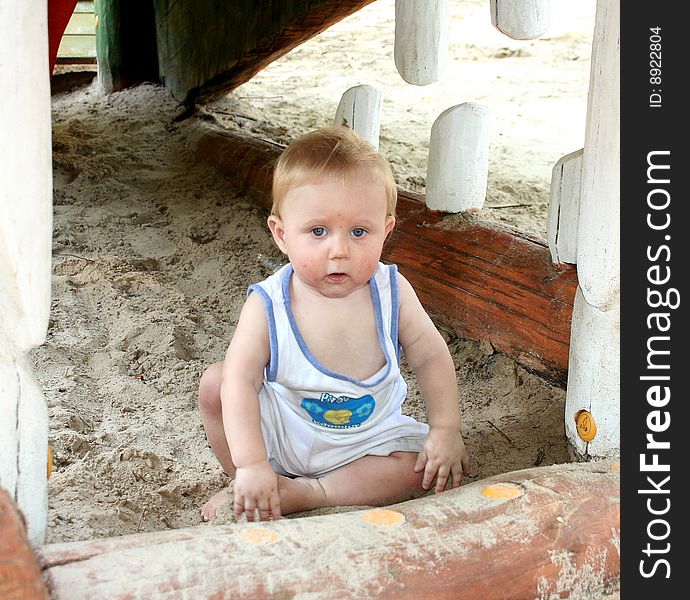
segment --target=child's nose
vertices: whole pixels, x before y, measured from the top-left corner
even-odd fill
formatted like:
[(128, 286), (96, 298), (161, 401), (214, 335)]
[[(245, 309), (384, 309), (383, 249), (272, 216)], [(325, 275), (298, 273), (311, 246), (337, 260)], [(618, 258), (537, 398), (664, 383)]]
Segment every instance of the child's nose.
[(332, 236), (332, 242), (330, 247), (329, 258), (332, 259), (342, 259), (349, 258), (349, 245), (347, 240), (344, 236), (338, 235)]

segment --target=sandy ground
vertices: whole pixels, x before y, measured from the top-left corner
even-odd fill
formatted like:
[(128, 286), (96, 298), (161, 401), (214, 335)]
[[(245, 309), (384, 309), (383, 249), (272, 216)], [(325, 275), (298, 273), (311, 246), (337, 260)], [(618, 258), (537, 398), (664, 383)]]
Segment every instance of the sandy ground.
[[(265, 227), (265, 213), (235, 191), (223, 175), (196, 161), (189, 142), (191, 119), (177, 120), (184, 110), (158, 85), (144, 85), (106, 96), (93, 84), (53, 95), (54, 205), (54, 265), (52, 313), (46, 343), (32, 352), (34, 368), (48, 400), (54, 471), (49, 483), (48, 543), (198, 525), (200, 504), (228, 482), (207, 445), (196, 405), (196, 388), (204, 367), (221, 359), (234, 328), (247, 285), (268, 276), (282, 260)], [(379, 1), (300, 47), (221, 100), (198, 109), (222, 125), (283, 142), (315, 127), (330, 124), (341, 94), (354, 84), (371, 83), (384, 91), (380, 150), (391, 160), (400, 186), (423, 191), (429, 130), (434, 119), (448, 106), (469, 100), (486, 104), (491, 112), (491, 147), (487, 204), (481, 215), (544, 236), (551, 168), (559, 157), (583, 145), (594, 2), (553, 1), (552, 28), (541, 40), (513, 42), (491, 28), (486, 1), (452, 2), (450, 63), (442, 81), (422, 88), (403, 83), (393, 64), (393, 0)], [(456, 365), (466, 442), (473, 461), (469, 482), (505, 471), (569, 461), (563, 426), (564, 390), (528, 372), (485, 342), (463, 340), (453, 331), (444, 331)], [(404, 369), (411, 390), (405, 411), (425, 421), (424, 407), (412, 376)]]

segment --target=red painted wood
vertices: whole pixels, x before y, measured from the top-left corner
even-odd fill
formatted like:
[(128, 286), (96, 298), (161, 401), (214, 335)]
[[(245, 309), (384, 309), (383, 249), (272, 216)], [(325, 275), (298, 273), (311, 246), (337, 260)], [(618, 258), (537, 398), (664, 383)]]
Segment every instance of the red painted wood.
[(48, 0), (48, 24), (49, 46), (49, 72), (52, 77), (59, 47), (62, 37), (77, 4), (77, 0)]

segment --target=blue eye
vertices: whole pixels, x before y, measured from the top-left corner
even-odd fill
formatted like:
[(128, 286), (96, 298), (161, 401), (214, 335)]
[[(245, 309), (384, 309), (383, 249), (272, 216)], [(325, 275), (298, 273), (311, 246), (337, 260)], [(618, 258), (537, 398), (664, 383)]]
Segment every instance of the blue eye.
[(321, 237), (326, 234), (325, 233), (325, 229), (322, 227), (316, 227), (311, 230), (311, 232), (316, 238)]
[(357, 238), (361, 238), (366, 232), (363, 228), (359, 227), (352, 229), (352, 235)]

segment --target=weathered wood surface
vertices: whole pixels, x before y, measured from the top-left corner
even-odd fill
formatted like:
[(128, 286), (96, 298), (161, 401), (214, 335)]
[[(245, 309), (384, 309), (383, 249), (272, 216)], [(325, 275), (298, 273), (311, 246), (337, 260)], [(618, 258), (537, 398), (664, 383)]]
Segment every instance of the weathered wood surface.
[(274, 0), (258, 3), (253, 0), (154, 0), (156, 19), (160, 76), (166, 87), (175, 98), (188, 104), (208, 101), (237, 87), (248, 80), (270, 63), (312, 37), (374, 0), (296, 0), (285, 2)]
[(577, 251), (577, 259), (579, 284), (588, 303), (601, 310), (608, 310), (619, 301), (620, 289), (620, 0), (600, 0), (597, 4), (594, 32), (583, 159)]
[(23, 519), (16, 505), (5, 490), (0, 486), (0, 599), (5, 600), (44, 600), (48, 598), (48, 594), (41, 571), (28, 539)]
[(349, 88), (342, 96), (336, 111), (334, 122), (335, 126), (343, 125), (353, 130), (377, 151), (379, 147), (380, 126), (381, 120), (382, 92), (378, 89), (370, 85), (363, 84)]
[(146, 598), (290, 598), (445, 598), (462, 599), (491, 598), (514, 599), (562, 597), (598, 598), (619, 584), (619, 541), (620, 533), (619, 466), (612, 462), (557, 465), (507, 473), (446, 492), (376, 510), (367, 510), (261, 523), (204, 526), (114, 538), (42, 546), (37, 549), (38, 559), (54, 600)]
[[(620, 165), (620, 0), (599, 0), (596, 9), (584, 149), (582, 159), (581, 189), (577, 236), (578, 289), (576, 318), (572, 320), (572, 352), (566, 398), (566, 411), (571, 412), (588, 405), (597, 423), (597, 437), (586, 446), (587, 455), (603, 457), (619, 453), (620, 446)], [(583, 445), (575, 433), (566, 413), (566, 433), (571, 443), (581, 451)]]
[(0, 115), (0, 151), (0, 297), (0, 482), (18, 503), (27, 520), (31, 542), (43, 542), (46, 525), (47, 493), (45, 462), (48, 427), (46, 404), (26, 356), (29, 351), (45, 341), (51, 304), (52, 182), (50, 78), (45, 76), (50, 64), (47, 13), (45, 0), (2, 3), (0, 22), (0, 82), (9, 82), (3, 91)]
[(445, 70), (447, 63), (449, 28), (449, 17), (448, 0), (395, 0), (395, 26), (394, 61), (397, 69), (403, 80), (410, 84), (422, 86), (438, 81)]
[(494, 27), (512, 39), (521, 40), (528, 40), (538, 38), (547, 31), (550, 21), (550, 0), (490, 0), (491, 20)]
[(488, 174), (489, 136), (489, 116), (487, 107), (475, 102), (466, 102), (447, 109), (440, 114), (432, 124), (427, 165), (426, 190), (426, 204), (430, 209), (456, 213), (471, 210), (478, 210), (482, 208), (486, 197)]
[[(546, 378), (562, 385), (566, 383), (572, 306), (576, 285), (576, 272), (572, 266), (552, 266), (548, 247), (512, 230), (492, 226), (475, 218), (459, 215), (446, 215), (426, 209), (423, 196), (399, 189), (398, 200), (398, 224), (384, 250), (384, 259), (398, 264), (403, 275), (409, 279), (426, 308), (440, 324), (451, 327), (464, 337), (490, 341), (495, 348), (514, 358), (522, 365)], [(218, 168), (243, 191), (253, 193), (263, 207), (269, 209), (272, 167), (283, 147), (253, 137), (219, 130), (200, 123), (195, 133), (198, 157)]]
[(582, 169), (582, 162), (583, 148), (562, 157), (553, 167), (547, 221), (547, 239), (553, 263), (562, 263), (577, 264), (577, 245)]
[[(604, 457), (620, 449), (620, 303), (605, 311), (601, 311), (587, 303), (579, 287), (574, 301), (565, 412), (566, 434), (574, 448), (583, 456)], [(590, 411), (596, 424), (596, 437), (587, 443), (579, 437), (575, 425), (575, 418), (580, 410)]]

